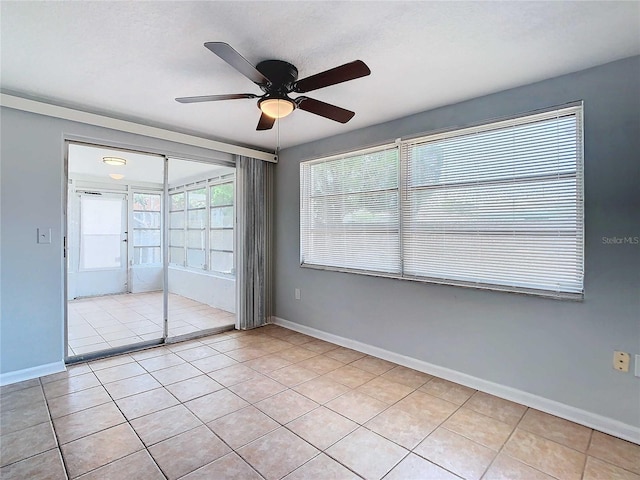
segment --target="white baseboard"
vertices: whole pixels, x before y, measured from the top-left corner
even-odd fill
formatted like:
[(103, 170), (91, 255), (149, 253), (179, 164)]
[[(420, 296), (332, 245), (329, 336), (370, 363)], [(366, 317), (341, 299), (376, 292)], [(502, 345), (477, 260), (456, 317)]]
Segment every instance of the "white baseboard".
[(55, 373), (61, 372), (67, 370), (64, 361), (60, 361), (47, 364), (15, 371), (0, 374), (0, 386), (7, 385)]
[(499, 384), (410, 357), (367, 344), (302, 325), (275, 316), (270, 318), (273, 323), (301, 333), (392, 362), (478, 390), (539, 410), (635, 443), (640, 445), (640, 428), (594, 413), (504, 385)]

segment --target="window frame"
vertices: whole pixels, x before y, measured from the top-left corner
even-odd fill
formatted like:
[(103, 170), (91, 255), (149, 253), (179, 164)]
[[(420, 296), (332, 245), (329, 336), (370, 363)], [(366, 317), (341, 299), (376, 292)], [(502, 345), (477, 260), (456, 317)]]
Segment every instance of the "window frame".
[[(169, 199), (169, 219), (168, 226), (169, 238), (168, 242), (169, 264), (170, 268), (178, 268), (203, 274), (228, 278), (235, 278), (235, 242), (236, 212), (235, 208), (236, 198), (236, 176), (234, 172), (215, 177), (208, 178), (182, 185), (173, 186), (168, 189)], [(211, 252), (218, 249), (211, 249), (211, 231), (219, 229), (211, 227), (211, 212), (213, 208), (211, 204), (211, 187), (230, 183), (233, 187), (233, 203), (224, 207), (233, 206), (233, 214), (232, 227), (224, 227), (234, 232), (234, 250), (229, 251), (233, 256), (233, 264), (230, 273), (211, 269)], [(202, 267), (188, 266), (188, 250), (189, 232), (204, 231), (204, 262)], [(205, 215), (205, 227), (201, 229), (189, 228), (189, 211), (203, 210)], [(205, 192), (205, 207), (190, 208), (189, 201), (189, 193), (203, 188)], [(182, 212), (184, 219), (183, 226), (178, 228), (172, 227), (171, 213)], [(184, 194), (184, 201), (181, 209), (172, 209), (171, 196)], [(183, 231), (183, 246), (172, 245), (171, 232)], [(171, 250), (181, 248), (183, 253), (183, 263), (175, 263), (171, 261)]]
[[(370, 276), (416, 281), (425, 283), (449, 285), (496, 291), (526, 294), (542, 297), (581, 301), (584, 297), (584, 164), (584, 110), (582, 101), (499, 119), (484, 121), (477, 124), (441, 130), (418, 136), (399, 139), (392, 143), (386, 143), (372, 148), (350, 151), (340, 154), (308, 160), (300, 163), (300, 266), (304, 268), (362, 274)], [(555, 290), (457, 280), (449, 278), (418, 276), (405, 273), (406, 229), (404, 214), (408, 201), (406, 196), (409, 183), (408, 174), (408, 147), (422, 142), (433, 141), (487, 131), (498, 130), (507, 126), (515, 126), (535, 123), (540, 118), (552, 118), (554, 114), (559, 117), (573, 114), (576, 118), (576, 137), (575, 182), (577, 231), (571, 238), (575, 238), (576, 251), (579, 255), (579, 261), (576, 265), (576, 271), (580, 276), (580, 292)], [(306, 166), (365, 154), (373, 151), (397, 147), (399, 162), (399, 200), (397, 213), (400, 233), (400, 274), (323, 265), (305, 262), (304, 216), (305, 198), (303, 179), (303, 170)]]
[[(209, 228), (208, 235), (209, 270), (217, 273), (235, 275), (235, 270), (234, 264), (235, 258), (235, 252), (233, 247), (235, 243), (235, 228), (233, 219), (235, 219), (235, 191), (236, 187), (234, 178), (229, 180), (210, 183), (208, 187), (209, 196), (208, 207)], [(233, 202), (219, 205), (212, 205), (212, 193), (213, 189), (228, 184), (232, 185)], [(214, 210), (222, 209), (225, 208), (231, 208), (232, 214), (232, 227), (214, 227), (211, 222), (211, 215)], [(232, 267), (230, 272), (224, 272), (213, 268), (211, 257), (213, 252), (228, 253), (232, 254)], [(211, 233), (214, 231), (232, 231), (232, 249), (214, 248), (211, 241)]]
[[(131, 203), (131, 222), (132, 238), (131, 236), (132, 256), (131, 261), (133, 266), (140, 268), (145, 267), (157, 267), (163, 265), (162, 256), (163, 252), (162, 245), (163, 214), (162, 209), (162, 192), (153, 190), (146, 189), (132, 188), (131, 193), (132, 202)], [(151, 212), (159, 214), (159, 226), (156, 228), (140, 228), (135, 226), (135, 212)], [(135, 210), (136, 200), (135, 202), (136, 195), (153, 195), (159, 197), (159, 210)], [(136, 263), (136, 250), (141, 248), (159, 248), (160, 253), (159, 254), (160, 259), (159, 262), (153, 263)], [(135, 232), (142, 230), (157, 230), (159, 233), (159, 241), (158, 245), (136, 245), (135, 238), (136, 237)]]

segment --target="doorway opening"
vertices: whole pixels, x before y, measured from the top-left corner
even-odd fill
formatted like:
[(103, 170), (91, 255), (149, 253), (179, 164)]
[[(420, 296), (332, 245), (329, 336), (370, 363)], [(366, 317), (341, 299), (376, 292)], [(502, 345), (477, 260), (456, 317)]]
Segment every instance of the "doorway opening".
[[(235, 167), (180, 159), (169, 159), (164, 156), (85, 144), (68, 142), (67, 161), (68, 186), (67, 197), (66, 270), (66, 360), (70, 362), (111, 355), (152, 345), (232, 329), (235, 325), (235, 273), (233, 253)], [(177, 207), (181, 192), (184, 198), (181, 212)]]

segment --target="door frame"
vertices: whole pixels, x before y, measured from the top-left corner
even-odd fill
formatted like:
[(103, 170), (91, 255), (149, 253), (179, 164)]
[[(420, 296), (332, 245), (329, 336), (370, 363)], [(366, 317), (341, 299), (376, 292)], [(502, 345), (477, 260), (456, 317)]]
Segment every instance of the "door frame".
[[(236, 168), (236, 162), (217, 159), (213, 161), (211, 157), (193, 155), (175, 154), (169, 151), (150, 148), (139, 148), (135, 146), (71, 135), (65, 135), (63, 142), (63, 211), (63, 278), (63, 321), (64, 360), (65, 364), (73, 364), (139, 350), (167, 343), (171, 343), (172, 339), (168, 337), (168, 301), (169, 293), (168, 286), (169, 264), (169, 231), (168, 227), (169, 217), (169, 192), (168, 177), (169, 159), (185, 160), (202, 163), (226, 166)], [(162, 204), (163, 211), (162, 218), (163, 292), (163, 330), (162, 337), (156, 340), (151, 340), (86, 354), (69, 357), (68, 345), (68, 233), (69, 150), (69, 144), (76, 144), (99, 148), (105, 148), (146, 155), (157, 156), (164, 160), (164, 170)], [(236, 312), (239, 299), (237, 281), (236, 283)], [(175, 341), (187, 340), (186, 336), (178, 336)], [(238, 261), (234, 254), (234, 264)], [(209, 331), (205, 334), (219, 333)], [(219, 332), (226, 331), (222, 327)], [(197, 333), (192, 338), (198, 338)]]
[[(166, 222), (166, 196), (168, 172), (168, 155), (115, 145), (110, 145), (100, 141), (77, 140), (70, 138), (64, 138), (64, 159), (63, 216), (63, 272), (64, 280), (63, 284), (64, 308), (64, 333), (63, 337), (64, 343), (64, 364), (72, 364), (119, 354), (131, 351), (138, 350), (165, 343), (168, 335), (168, 289), (166, 288), (168, 276), (168, 259), (165, 252), (166, 244), (165, 233), (166, 229), (163, 223), (162, 234), (163, 244), (162, 248), (163, 256), (163, 284), (162, 288), (163, 296), (162, 333), (160, 338), (97, 351), (69, 357), (68, 344), (69, 340), (68, 335), (69, 331), (68, 324), (68, 294), (69, 256), (68, 224), (69, 194), (69, 145), (75, 144), (99, 148), (105, 148), (158, 157), (163, 160), (163, 192), (162, 196), (163, 222)], [(129, 259), (132, 242), (128, 241), (132, 236), (129, 223), (129, 201), (127, 200), (126, 214), (127, 218), (127, 289), (131, 286)], [(116, 193), (124, 193), (127, 199), (131, 193), (129, 187), (126, 191)]]

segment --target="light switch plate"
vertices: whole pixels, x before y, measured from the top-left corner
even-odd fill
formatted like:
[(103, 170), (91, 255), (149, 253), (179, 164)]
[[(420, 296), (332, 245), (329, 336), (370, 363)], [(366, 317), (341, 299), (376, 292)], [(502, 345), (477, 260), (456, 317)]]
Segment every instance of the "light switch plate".
[(42, 244), (50, 244), (51, 242), (51, 228), (45, 227), (43, 228), (37, 228), (37, 243)]

